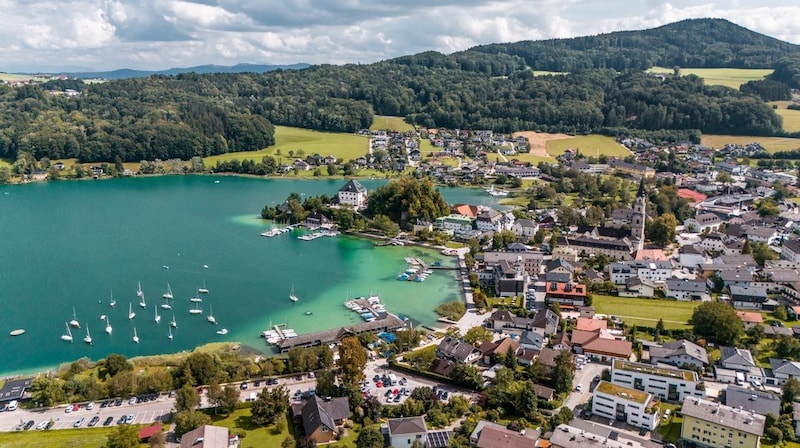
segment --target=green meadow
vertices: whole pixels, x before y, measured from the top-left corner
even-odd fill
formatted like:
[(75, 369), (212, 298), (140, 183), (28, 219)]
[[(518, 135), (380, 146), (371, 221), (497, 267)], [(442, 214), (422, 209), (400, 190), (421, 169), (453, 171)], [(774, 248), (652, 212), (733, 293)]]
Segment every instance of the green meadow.
[(568, 149), (578, 149), (584, 155), (588, 157), (597, 157), (601, 155), (605, 155), (611, 157), (618, 157), (623, 158), (632, 154), (628, 149), (614, 140), (614, 138), (600, 135), (587, 135), (570, 138), (558, 139), (546, 141), (546, 147), (548, 155), (552, 157), (556, 157), (562, 154)]
[(703, 135), (701, 141), (703, 145), (713, 148), (721, 148), (728, 143), (744, 145), (755, 142), (759, 142), (768, 152), (772, 153), (782, 151), (786, 151), (800, 148), (800, 139), (780, 137), (733, 136), (727, 135)]
[(404, 121), (404, 117), (386, 116), (375, 116), (372, 125), (370, 126), (370, 130), (388, 130), (400, 132), (412, 131), (415, 129), (414, 126)]
[[(681, 75), (687, 75), (692, 74), (702, 78), (707, 85), (721, 85), (737, 89), (743, 84), (752, 80), (761, 80), (774, 71), (771, 69), (742, 69), (720, 68), (687, 68), (681, 67), (680, 70)], [(646, 71), (653, 73), (673, 73), (673, 68), (658, 67), (654, 67)]]

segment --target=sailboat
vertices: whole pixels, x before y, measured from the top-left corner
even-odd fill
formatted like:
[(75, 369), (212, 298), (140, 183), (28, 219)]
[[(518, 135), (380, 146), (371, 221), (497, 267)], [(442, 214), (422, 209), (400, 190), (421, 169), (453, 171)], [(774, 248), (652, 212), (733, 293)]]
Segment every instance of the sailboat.
[(292, 285), (289, 297), (291, 301), (296, 302), (300, 299), (295, 295), (294, 289), (294, 285)]
[(189, 301), (194, 302), (201, 302), (203, 301), (201, 297), (200, 298), (199, 293), (189, 299), (191, 300)]
[(155, 311), (155, 322), (158, 323), (160, 322), (161, 318), (161, 317), (158, 313), (158, 308), (156, 307), (154, 307)]
[(173, 328), (177, 328), (177, 324), (175, 319), (174, 310), (172, 313), (172, 319), (170, 323), (170, 326)]
[(172, 307), (168, 302), (164, 302), (166, 303), (161, 304), (161, 308), (167, 310), (171, 310), (172, 308)]
[(171, 328), (169, 328), (168, 331), (168, 337), (171, 341), (173, 338), (173, 334), (171, 330)]
[(92, 344), (92, 338), (90, 334), (88, 324), (86, 326), (86, 335), (84, 338), (84, 342), (88, 344)]
[(145, 297), (143, 291), (140, 296), (139, 295), (140, 299), (139, 306), (142, 308), (146, 308), (146, 302)]
[(69, 323), (69, 325), (76, 328), (80, 328), (80, 325), (76, 318), (76, 314), (74, 306), (73, 308), (73, 318)]
[(173, 294), (171, 290), (169, 283), (167, 285), (167, 291), (161, 296), (165, 299), (173, 299)]
[(138, 344), (140, 341), (136, 331), (136, 329), (135, 327), (133, 328), (134, 332), (133, 339), (132, 337), (133, 342)]
[(228, 330), (225, 328), (219, 330), (215, 333), (218, 335), (226, 335), (228, 334)]
[(203, 311), (202, 310), (199, 305), (197, 302), (195, 308), (190, 309), (189, 312), (191, 314), (202, 314)]
[(113, 290), (110, 290), (110, 297), (109, 306), (111, 307), (115, 307), (116, 303), (116, 302), (113, 298)]
[(106, 323), (105, 332), (110, 335), (112, 334), (113, 329), (109, 322), (107, 315), (106, 317)]
[(65, 323), (67, 333), (62, 335), (61, 338), (64, 341), (72, 342), (74, 340), (73, 339), (69, 325)]
[(207, 317), (208, 322), (215, 324), (217, 323), (215, 318), (213, 315), (213, 307), (214, 306), (210, 305), (210, 311), (208, 316)]
[(206, 286), (205, 281), (206, 280), (204, 280), (202, 288), (198, 288), (197, 292), (203, 294), (207, 294), (209, 291)]
[(142, 298), (143, 298), (144, 295), (141, 286), (141, 282), (138, 282), (138, 286), (137, 293), (136, 292), (137, 297)]
[(129, 320), (132, 320), (136, 315), (136, 313), (132, 311), (132, 305), (129, 301), (129, 312), (128, 316)]

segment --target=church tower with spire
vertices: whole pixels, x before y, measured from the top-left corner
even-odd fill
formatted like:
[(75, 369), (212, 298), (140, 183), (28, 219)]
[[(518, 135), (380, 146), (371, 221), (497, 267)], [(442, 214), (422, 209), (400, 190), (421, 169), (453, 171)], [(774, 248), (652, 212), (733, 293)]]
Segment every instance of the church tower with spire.
[(647, 195), (645, 187), (645, 178), (642, 176), (635, 200), (631, 225), (631, 239), (634, 245), (634, 249), (637, 251), (642, 250), (644, 246), (645, 236), (646, 209), (647, 199)]

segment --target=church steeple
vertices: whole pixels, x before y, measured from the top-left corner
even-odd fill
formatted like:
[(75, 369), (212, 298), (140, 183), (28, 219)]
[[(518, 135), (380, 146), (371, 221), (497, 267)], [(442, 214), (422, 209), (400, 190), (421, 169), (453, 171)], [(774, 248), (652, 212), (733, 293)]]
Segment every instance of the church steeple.
[(645, 181), (645, 176), (642, 176), (640, 182), (637, 194), (637, 197), (641, 197), (646, 196)]
[(631, 238), (636, 250), (640, 250), (644, 248), (645, 232), (646, 214), (647, 194), (645, 186), (645, 178), (642, 176), (633, 209), (633, 213), (631, 227)]

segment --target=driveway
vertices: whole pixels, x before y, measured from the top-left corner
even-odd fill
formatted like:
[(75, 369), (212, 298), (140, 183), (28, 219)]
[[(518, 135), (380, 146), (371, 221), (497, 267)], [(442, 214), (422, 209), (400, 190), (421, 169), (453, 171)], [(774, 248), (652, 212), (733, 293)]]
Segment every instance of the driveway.
[[(588, 402), (592, 392), (591, 387), (593, 386), (592, 381), (595, 376), (601, 376), (603, 369), (610, 369), (610, 365), (595, 363), (593, 362), (585, 364), (583, 370), (576, 370), (573, 385), (573, 392), (568, 396), (563, 405), (574, 412), (576, 406)], [(574, 389), (580, 384), (583, 390), (579, 392)]]

